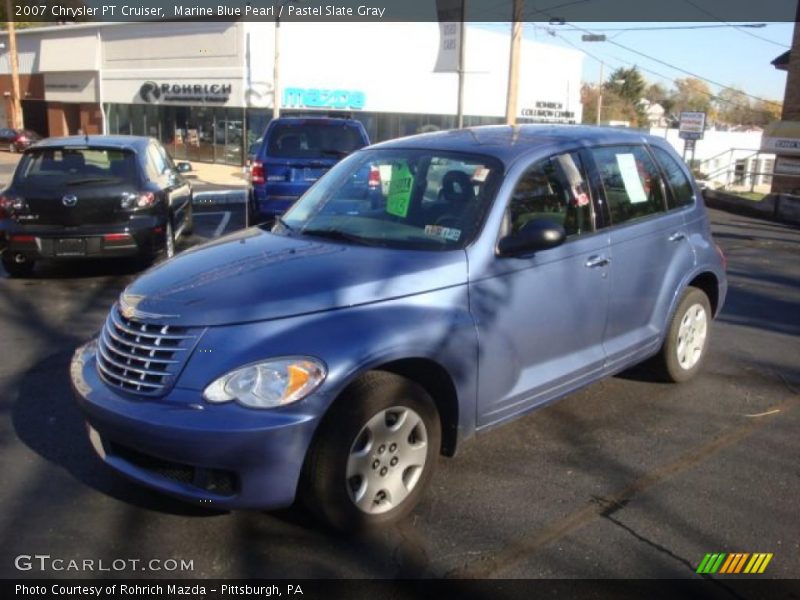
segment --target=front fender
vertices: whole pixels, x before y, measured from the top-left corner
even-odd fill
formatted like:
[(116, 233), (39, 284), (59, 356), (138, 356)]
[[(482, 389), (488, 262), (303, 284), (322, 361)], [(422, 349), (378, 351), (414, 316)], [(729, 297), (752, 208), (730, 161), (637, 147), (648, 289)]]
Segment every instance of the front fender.
[(456, 390), (459, 407), (459, 437), (468, 437), (475, 429), (478, 342), (475, 325), (468, 309), (466, 285), (437, 291), (373, 304), (335, 310), (297, 317), (231, 326), (212, 327), (207, 330), (178, 380), (176, 387), (201, 391), (217, 378), (245, 364), (281, 356), (312, 356), (322, 360), (329, 370), (326, 380), (315, 393), (290, 408), (295, 411), (301, 410), (321, 417), (346, 387), (361, 374), (398, 360), (413, 358), (433, 361), (448, 373)]

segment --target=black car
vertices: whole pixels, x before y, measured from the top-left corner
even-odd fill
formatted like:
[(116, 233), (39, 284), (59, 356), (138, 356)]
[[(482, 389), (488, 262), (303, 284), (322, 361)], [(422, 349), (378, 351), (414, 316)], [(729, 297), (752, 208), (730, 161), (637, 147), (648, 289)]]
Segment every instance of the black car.
[(20, 152), (42, 139), (42, 136), (32, 130), (20, 129), (0, 128), (0, 148), (6, 149), (10, 152)]
[(192, 227), (192, 189), (181, 173), (191, 169), (188, 163), (175, 164), (159, 142), (151, 138), (131, 136), (75, 136), (48, 139), (26, 150), (17, 167), (10, 185), (0, 196), (0, 211), (6, 219), (7, 245), (2, 255), (2, 265), (11, 276), (25, 276), (30, 274), (36, 261), (42, 259), (138, 256), (149, 263), (162, 254), (171, 257), (175, 252), (175, 242), (181, 235), (190, 234)]

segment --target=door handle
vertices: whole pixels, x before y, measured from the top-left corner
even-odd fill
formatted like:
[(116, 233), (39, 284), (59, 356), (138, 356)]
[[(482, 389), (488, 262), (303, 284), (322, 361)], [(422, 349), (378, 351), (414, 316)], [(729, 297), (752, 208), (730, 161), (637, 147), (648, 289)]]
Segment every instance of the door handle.
[(594, 268), (606, 266), (611, 262), (610, 258), (600, 255), (595, 255), (589, 257), (584, 265), (588, 268)]
[(686, 234), (682, 232), (675, 232), (668, 237), (668, 241), (673, 242), (680, 241), (686, 239)]

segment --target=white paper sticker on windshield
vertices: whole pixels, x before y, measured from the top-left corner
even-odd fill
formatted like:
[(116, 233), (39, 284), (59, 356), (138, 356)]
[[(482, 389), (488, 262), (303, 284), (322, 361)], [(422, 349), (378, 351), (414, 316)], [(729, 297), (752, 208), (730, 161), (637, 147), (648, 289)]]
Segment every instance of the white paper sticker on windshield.
[(490, 174), (490, 169), (483, 166), (478, 166), (475, 170), (472, 176), (472, 179), (477, 182), (484, 182)]
[(458, 242), (462, 233), (460, 229), (444, 227), (435, 225), (425, 225), (425, 233), (434, 236), (450, 241)]
[(647, 202), (647, 195), (644, 189), (637, 167), (635, 159), (633, 154), (617, 154), (616, 157), (622, 179), (627, 193), (632, 204)]

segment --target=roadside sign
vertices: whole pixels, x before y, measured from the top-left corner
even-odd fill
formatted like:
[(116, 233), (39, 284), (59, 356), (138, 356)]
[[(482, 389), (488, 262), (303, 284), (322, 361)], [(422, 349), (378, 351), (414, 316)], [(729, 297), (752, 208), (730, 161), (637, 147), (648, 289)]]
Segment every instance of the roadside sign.
[(774, 175), (783, 175), (800, 176), (800, 159), (796, 158), (790, 158), (779, 156), (776, 160), (773, 171)]
[(686, 140), (696, 140), (703, 139), (703, 135), (704, 131), (706, 114), (705, 112), (681, 112), (679, 126), (679, 138)]

